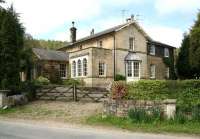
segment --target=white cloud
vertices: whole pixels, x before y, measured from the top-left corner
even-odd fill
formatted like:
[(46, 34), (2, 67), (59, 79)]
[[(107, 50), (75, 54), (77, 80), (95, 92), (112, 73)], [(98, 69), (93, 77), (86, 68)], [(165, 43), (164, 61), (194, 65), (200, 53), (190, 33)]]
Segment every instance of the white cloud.
[(144, 28), (147, 33), (156, 41), (159, 41), (176, 47), (180, 47), (183, 35), (183, 31), (177, 28), (167, 27), (168, 26), (152, 25), (150, 26), (144, 25)]
[[(79, 39), (90, 35), (90, 32), (93, 28), (96, 34), (97, 33), (99, 32), (107, 29), (120, 24), (122, 23), (122, 20), (119, 18), (107, 18), (109, 19), (104, 19), (95, 21), (88, 25), (81, 28), (77, 27), (77, 39)], [(70, 35), (69, 28), (67, 29), (57, 33), (54, 36), (53, 34), (53, 39), (57, 40), (61, 40), (65, 41), (68, 40), (69, 42), (70, 38), (69, 39)]]
[(165, 14), (178, 13), (176, 12), (185, 14), (190, 13), (197, 12), (198, 8), (200, 8), (200, 1), (198, 0), (156, 0), (155, 2), (155, 6), (156, 10), (162, 15)]
[(8, 3), (13, 3), (15, 8), (18, 13), (20, 13), (21, 20), (29, 33), (33, 35), (37, 35), (43, 33), (53, 30), (66, 22), (69, 22), (76, 19), (80, 19), (79, 20), (88, 18), (92, 16), (98, 15), (100, 13), (100, 9), (98, 1), (88, 0), (84, 0), (84, 2), (79, 0), (69, 0), (71, 1), (63, 0), (52, 1), (50, 0), (8, 0)]
[(116, 6), (116, 5), (121, 6), (128, 4), (132, 2), (138, 3), (140, 0), (109, 0), (59, 0), (55, 1), (51, 0), (7, 0), (7, 5), (14, 4), (14, 7), (18, 13), (20, 13), (21, 20), (24, 25), (26, 28), (28, 33), (32, 34), (34, 36), (38, 36), (38, 35), (50, 32), (55, 29), (64, 24), (70, 22), (73, 20), (79, 20), (79, 21), (94, 17), (99, 15), (104, 9), (103, 10), (103, 5), (107, 5)]

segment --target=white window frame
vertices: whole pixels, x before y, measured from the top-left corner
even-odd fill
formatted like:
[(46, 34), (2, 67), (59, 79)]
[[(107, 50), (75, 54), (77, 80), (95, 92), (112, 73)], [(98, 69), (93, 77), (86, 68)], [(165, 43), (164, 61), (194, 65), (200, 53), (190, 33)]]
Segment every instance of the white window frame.
[(169, 57), (169, 48), (164, 48), (164, 57)]
[(129, 37), (129, 50), (134, 51), (135, 51), (135, 38), (133, 37)]
[[(59, 69), (59, 74), (61, 79), (66, 79), (67, 77), (67, 65), (63, 63), (62, 63), (58, 66), (60, 66)], [(64, 75), (64, 76), (63, 77), (63, 75)]]
[[(88, 69), (89, 64), (88, 59), (88, 55), (84, 55), (84, 56), (73, 58), (70, 59), (71, 69), (71, 76), (72, 78), (76, 78), (87, 77), (88, 75), (88, 71), (89, 67)], [(87, 61), (87, 75), (85, 76), (83, 72), (84, 72), (84, 68), (83, 70), (84, 66), (83, 59), (86, 59)], [(78, 68), (78, 63), (79, 59), (81, 62), (81, 74), (79, 77), (78, 71), (79, 73)], [(76, 74), (75, 77), (73, 73), (74, 73), (73, 67), (73, 61), (75, 61), (76, 65), (76, 69), (75, 70)]]
[[(134, 61), (133, 64), (133, 77), (136, 78), (140, 77), (140, 65), (139, 61)], [(137, 76), (136, 74), (137, 71)], [(136, 69), (136, 67), (137, 67), (137, 68)]]
[(82, 75), (86, 77), (88, 73), (88, 60), (85, 58), (84, 57), (82, 62), (83, 66), (82, 64), (83, 70), (83, 74)]
[[(98, 68), (99, 70), (98, 71), (99, 72), (99, 77), (105, 77), (106, 76), (106, 63), (105, 62), (99, 62), (98, 66), (99, 68)], [(103, 65), (103, 68), (102, 68), (102, 65)], [(101, 72), (100, 70), (102, 70)], [(101, 65), (101, 64), (103, 64)], [(103, 73), (101, 74), (101, 73)], [(102, 69), (101, 69), (102, 68)]]
[[(127, 82), (132, 81), (136, 81), (140, 79), (140, 74), (141, 70), (140, 66), (141, 68), (141, 61), (127, 61), (126, 66), (126, 70), (127, 74), (126, 72), (127, 80)], [(135, 72), (137, 71), (138, 73), (136, 77), (135, 75), (137, 74)], [(137, 64), (137, 69), (135, 69), (135, 68)]]
[(79, 59), (77, 62), (77, 76), (80, 77), (82, 76), (82, 60)]
[(150, 45), (150, 55), (155, 55), (155, 49), (156, 49), (155, 45)]
[(72, 77), (76, 77), (77, 73), (76, 74), (76, 69), (77, 65), (76, 67), (76, 62), (77, 61), (73, 60), (71, 66), (72, 66), (71, 70), (72, 68), (71, 73)]
[(132, 61), (127, 61), (127, 77), (132, 77), (133, 76), (133, 72), (132, 67), (133, 69), (132, 65)]
[(155, 64), (151, 64), (150, 67), (150, 77), (151, 79), (155, 79), (156, 75), (156, 65)]

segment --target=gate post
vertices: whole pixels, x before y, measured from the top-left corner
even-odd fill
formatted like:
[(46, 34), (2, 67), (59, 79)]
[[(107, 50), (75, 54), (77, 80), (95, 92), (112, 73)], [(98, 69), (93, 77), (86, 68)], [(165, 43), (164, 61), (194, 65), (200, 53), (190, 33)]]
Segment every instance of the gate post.
[(76, 103), (77, 99), (77, 89), (75, 83), (73, 86), (73, 99)]

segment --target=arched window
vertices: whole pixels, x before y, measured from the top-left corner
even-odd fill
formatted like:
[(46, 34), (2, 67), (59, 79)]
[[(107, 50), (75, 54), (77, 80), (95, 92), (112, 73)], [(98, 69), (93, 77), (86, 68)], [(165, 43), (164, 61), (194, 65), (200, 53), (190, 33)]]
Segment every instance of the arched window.
[(87, 76), (87, 68), (88, 70), (87, 65), (87, 59), (85, 57), (83, 60), (83, 76)]
[(74, 60), (72, 63), (72, 73), (73, 77), (76, 77), (76, 62)]
[(80, 58), (78, 61), (78, 76), (82, 76), (82, 64)]

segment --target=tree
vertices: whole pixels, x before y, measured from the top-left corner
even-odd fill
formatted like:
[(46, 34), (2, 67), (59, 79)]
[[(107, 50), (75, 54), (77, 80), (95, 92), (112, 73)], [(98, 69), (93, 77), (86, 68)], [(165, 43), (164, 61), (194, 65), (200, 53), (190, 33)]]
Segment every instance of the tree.
[(189, 60), (189, 50), (190, 42), (190, 38), (188, 34), (184, 34), (184, 38), (183, 38), (179, 53), (178, 52), (177, 64), (176, 64), (178, 75), (180, 79), (185, 79), (192, 78), (192, 71)]
[(193, 68), (194, 72), (194, 76), (199, 78), (200, 76), (200, 11), (197, 16), (197, 20), (195, 21), (194, 25), (191, 30), (190, 33), (190, 43), (189, 56), (191, 67)]
[(22, 25), (19, 21), (18, 16), (15, 12), (12, 6), (8, 9), (0, 8), (0, 57), (0, 88), (4, 88), (13, 90), (17, 88), (19, 86), (20, 80), (19, 74), (20, 70), (20, 63), (21, 55), (23, 47), (24, 29)]

